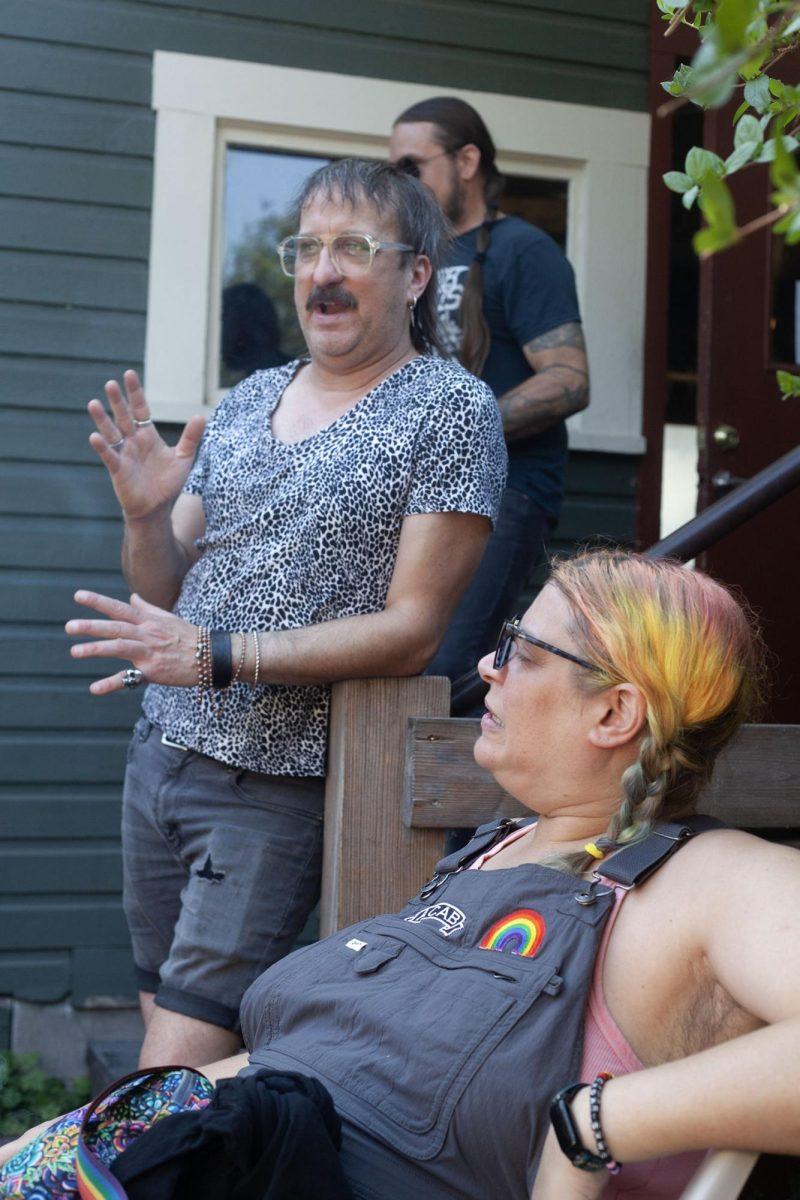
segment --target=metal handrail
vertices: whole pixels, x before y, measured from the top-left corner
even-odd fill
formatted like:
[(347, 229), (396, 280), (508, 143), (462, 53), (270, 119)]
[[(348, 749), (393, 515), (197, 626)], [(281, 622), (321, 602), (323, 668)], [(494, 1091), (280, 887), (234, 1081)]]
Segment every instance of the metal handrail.
[[(672, 557), (686, 562), (707, 549), (800, 484), (800, 446), (798, 446), (716, 501), (705, 510), (652, 546), (645, 553), (646, 557), (656, 559)], [(482, 701), (488, 689), (474, 669), (453, 682), (451, 696), (451, 709), (454, 715), (467, 713)]]
[(688, 561), (721, 539), (800, 484), (800, 446), (798, 446), (716, 501), (702, 512), (658, 542), (645, 552), (646, 557), (655, 559), (673, 557)]

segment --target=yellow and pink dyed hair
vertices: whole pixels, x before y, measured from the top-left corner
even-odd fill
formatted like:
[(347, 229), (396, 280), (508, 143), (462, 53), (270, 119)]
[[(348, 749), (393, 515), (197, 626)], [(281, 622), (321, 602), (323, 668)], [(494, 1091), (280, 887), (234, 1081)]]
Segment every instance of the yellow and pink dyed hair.
[[(646, 729), (638, 759), (622, 777), (622, 802), (605, 835), (612, 846), (646, 834), (656, 817), (671, 818), (689, 813), (711, 773), (718, 752), (759, 705), (764, 671), (764, 649), (755, 621), (729, 591), (706, 575), (671, 560), (649, 560), (638, 554), (619, 551), (587, 552), (555, 563), (549, 582), (567, 599), (573, 614), (571, 631), (579, 654), (597, 666), (594, 672), (583, 676), (589, 686), (603, 688), (628, 681), (639, 689), (646, 703)], [(580, 854), (570, 869), (583, 870), (591, 866), (590, 857)]]

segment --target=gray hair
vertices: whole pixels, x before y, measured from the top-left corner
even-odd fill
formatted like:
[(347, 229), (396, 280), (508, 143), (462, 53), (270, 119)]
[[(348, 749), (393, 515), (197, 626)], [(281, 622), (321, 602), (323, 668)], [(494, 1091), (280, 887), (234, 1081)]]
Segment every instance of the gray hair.
[(417, 180), (388, 163), (352, 158), (331, 162), (312, 173), (304, 182), (295, 197), (293, 215), (298, 228), (302, 212), (313, 199), (321, 198), (328, 202), (355, 207), (367, 201), (381, 215), (388, 212), (394, 218), (398, 240), (414, 247), (414, 252), (404, 252), (401, 261), (411, 253), (425, 255), (431, 263), (432, 273), (429, 283), (417, 302), (411, 334), (412, 343), (419, 352), (444, 354), (439, 337), (436, 304), (437, 273), (453, 236), (451, 227), (431, 191)]

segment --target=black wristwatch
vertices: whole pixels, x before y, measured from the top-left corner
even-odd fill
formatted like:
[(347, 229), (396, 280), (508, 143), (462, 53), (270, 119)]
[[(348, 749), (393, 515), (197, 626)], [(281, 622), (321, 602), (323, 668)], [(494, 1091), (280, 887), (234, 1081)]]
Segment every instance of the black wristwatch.
[(592, 1172), (602, 1170), (605, 1166), (604, 1160), (598, 1155), (589, 1150), (583, 1144), (571, 1108), (571, 1102), (578, 1092), (590, 1085), (579, 1082), (565, 1087), (554, 1096), (550, 1106), (550, 1118), (561, 1149), (573, 1166), (579, 1169)]

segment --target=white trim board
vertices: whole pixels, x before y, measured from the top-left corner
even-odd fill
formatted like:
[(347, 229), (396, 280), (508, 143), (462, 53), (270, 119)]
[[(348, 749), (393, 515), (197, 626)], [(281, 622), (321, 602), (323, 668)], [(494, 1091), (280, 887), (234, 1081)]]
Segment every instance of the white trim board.
[[(157, 51), (154, 56), (153, 99), (157, 120), (145, 366), (146, 383), (152, 408), (160, 420), (184, 421), (194, 412), (207, 411), (217, 396), (208, 377), (209, 314), (216, 311), (210, 293), (219, 247), (219, 206), (215, 193), (216, 174), (227, 136), (269, 146), (319, 153), (380, 155), (385, 152), (392, 120), (410, 104), (448, 89), (436, 87)], [(626, 111), (470, 91), (458, 93), (478, 108), (496, 140), (500, 170), (556, 176), (570, 180), (568, 253), (575, 269), (589, 349), (592, 378), (592, 405), (569, 422), (574, 446), (584, 449), (641, 453), (642, 361), (649, 116)]]

